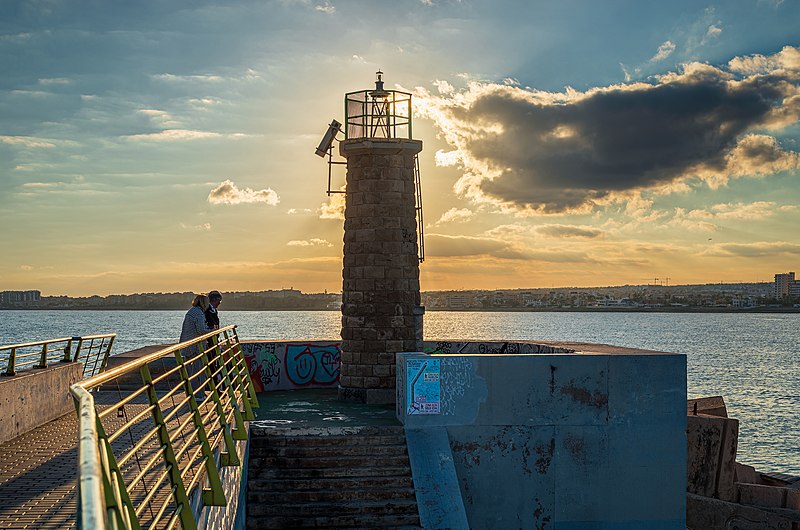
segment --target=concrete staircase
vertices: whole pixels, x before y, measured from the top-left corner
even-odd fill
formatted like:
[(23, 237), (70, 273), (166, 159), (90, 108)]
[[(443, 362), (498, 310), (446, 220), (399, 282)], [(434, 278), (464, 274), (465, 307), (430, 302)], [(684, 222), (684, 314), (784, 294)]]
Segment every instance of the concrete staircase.
[(248, 473), (247, 526), (249, 530), (285, 528), (419, 528), (420, 524), (404, 431), (401, 426), (376, 427), (298, 428), (257, 428), (252, 431)]

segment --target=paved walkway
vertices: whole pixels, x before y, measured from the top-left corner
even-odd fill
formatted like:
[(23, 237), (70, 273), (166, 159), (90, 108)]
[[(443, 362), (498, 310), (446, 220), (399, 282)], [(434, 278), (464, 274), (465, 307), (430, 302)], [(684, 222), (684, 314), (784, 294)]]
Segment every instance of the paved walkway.
[(75, 491), (77, 462), (77, 418), (75, 414), (68, 414), (10, 441), (0, 445), (0, 529), (66, 529), (75, 527), (75, 514), (76, 508)]

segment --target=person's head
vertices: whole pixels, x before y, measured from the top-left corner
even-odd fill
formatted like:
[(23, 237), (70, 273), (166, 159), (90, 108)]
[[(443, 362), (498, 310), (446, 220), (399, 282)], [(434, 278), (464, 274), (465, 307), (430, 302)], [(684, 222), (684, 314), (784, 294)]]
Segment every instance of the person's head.
[(209, 292), (208, 297), (210, 305), (212, 305), (216, 309), (222, 301), (222, 294), (218, 291), (214, 290), (214, 291)]
[(201, 295), (196, 295), (192, 303), (192, 306), (200, 307), (204, 312), (208, 309), (209, 305), (209, 299), (206, 295), (200, 294)]

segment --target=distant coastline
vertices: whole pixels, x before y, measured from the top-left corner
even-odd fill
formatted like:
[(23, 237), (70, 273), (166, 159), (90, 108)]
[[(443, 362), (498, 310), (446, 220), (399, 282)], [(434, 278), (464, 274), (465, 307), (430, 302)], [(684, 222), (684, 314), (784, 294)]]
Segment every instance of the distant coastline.
[[(760, 282), (754, 283), (675, 285), (650, 284), (597, 287), (562, 287), (521, 289), (422, 291), (421, 304), (429, 311), (526, 312), (634, 312), (657, 313), (800, 313), (800, 300), (787, 297), (775, 299), (775, 283)], [(59, 296), (41, 296), (40, 291), (1, 291), (0, 296), (0, 310), (131, 310), (136, 311), (187, 310), (194, 296), (193, 292), (153, 293), (81, 297)], [(265, 291), (224, 292), (222, 311), (340, 311), (342, 295), (336, 292), (307, 293), (291, 288)]]

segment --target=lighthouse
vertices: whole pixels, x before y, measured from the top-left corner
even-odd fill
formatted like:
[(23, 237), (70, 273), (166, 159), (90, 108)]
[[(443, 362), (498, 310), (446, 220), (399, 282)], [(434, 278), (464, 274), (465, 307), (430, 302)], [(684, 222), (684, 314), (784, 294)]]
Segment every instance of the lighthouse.
[[(418, 155), (422, 149), (422, 142), (412, 138), (412, 98), (410, 93), (385, 89), (381, 71), (377, 71), (374, 88), (345, 94), (344, 139), (339, 142), (339, 153), (346, 161), (346, 174), (342, 300), (341, 355), (339, 399), (371, 403), (395, 403), (395, 356), (396, 352), (419, 351), (421, 346), (423, 309), (420, 304), (419, 266), (424, 253)], [(339, 132), (340, 124), (334, 120), (331, 125), (334, 135)], [(322, 151), (332, 152), (330, 145), (321, 145)]]

